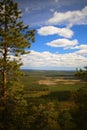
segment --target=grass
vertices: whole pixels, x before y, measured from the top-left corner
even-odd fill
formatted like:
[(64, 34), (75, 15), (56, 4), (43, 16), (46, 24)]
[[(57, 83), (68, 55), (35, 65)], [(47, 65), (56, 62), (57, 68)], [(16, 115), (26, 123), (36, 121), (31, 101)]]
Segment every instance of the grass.
[(32, 71), (30, 72), (26, 72), (24, 76), (23, 76), (21, 80), (24, 85), (25, 91), (25, 98), (27, 98), (29, 102), (36, 104), (39, 104), (51, 101), (52, 102), (58, 102), (61, 109), (69, 109), (67, 108), (72, 107), (74, 106), (74, 102), (72, 101), (72, 97), (73, 93), (74, 93), (78, 90), (82, 88), (87, 86), (87, 82), (84, 82), (79, 80), (75, 78), (73, 74), (69, 72), (69, 76), (70, 76), (68, 79), (68, 75), (67, 73), (67, 77), (64, 71), (63, 73), (63, 77), (61, 73), (60, 72), (58, 76), (58, 73), (56, 71), (52, 72), (54, 71), (49, 72), (51, 71)]
[(21, 80), (24, 85), (25, 89), (25, 91), (29, 92), (30, 90), (31, 92), (31, 93), (42, 91), (75, 91), (83, 87), (86, 87), (87, 83), (81, 81), (77, 79), (76, 80), (74, 79), (75, 80), (69, 79), (62, 79), (58, 76), (57, 75), (54, 79), (54, 74), (52, 78), (52, 74), (51, 72), (51, 77), (46, 76), (39, 72), (39, 75), (35, 73), (35, 76), (33, 71), (33, 74), (29, 75), (27, 71), (27, 75), (24, 75)]

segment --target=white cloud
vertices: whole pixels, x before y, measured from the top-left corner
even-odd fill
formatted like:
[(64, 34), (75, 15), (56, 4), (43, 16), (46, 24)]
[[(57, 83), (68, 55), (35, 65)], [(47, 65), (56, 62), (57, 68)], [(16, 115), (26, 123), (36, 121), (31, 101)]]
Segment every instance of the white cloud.
[(66, 68), (70, 69), (68, 68), (73, 68), (75, 69), (77, 67), (85, 67), (83, 66), (87, 65), (87, 58), (81, 55), (74, 53), (59, 54), (47, 52), (37, 52), (32, 50), (30, 54), (27, 54), (22, 56), (22, 61), (23, 59), (24, 64), (23, 68), (34, 69), (55, 69), (62, 68)]
[(77, 45), (78, 43), (79, 42), (75, 39), (76, 40), (70, 40), (62, 38), (62, 39), (53, 40), (53, 41), (46, 43), (46, 45), (53, 47), (63, 47), (64, 49), (68, 49), (73, 47)]
[(27, 13), (31, 12), (29, 11), (29, 7), (26, 7), (25, 10), (26, 14)]
[(53, 0), (57, 3), (59, 1), (57, 0)]
[(44, 36), (58, 34), (56, 35), (62, 36), (66, 38), (71, 38), (72, 37), (74, 33), (71, 29), (65, 28), (60, 28), (52, 26), (44, 26), (46, 27), (42, 27), (36, 31), (38, 31), (38, 35), (39, 34)]
[(87, 56), (87, 49), (84, 49), (80, 50), (76, 52), (77, 54)]
[(54, 12), (54, 9), (50, 9), (51, 12)]
[(87, 56), (87, 45), (86, 44), (82, 44), (78, 46), (74, 46), (69, 49), (77, 49), (76, 54), (78, 54), (82, 55)]
[(74, 49), (86, 49), (87, 51), (87, 45), (85, 44), (81, 44), (81, 45), (73, 47), (71, 48)]
[(78, 49), (80, 50), (76, 51), (76, 53), (82, 55), (87, 56), (87, 45), (81, 44), (83, 45), (77, 46), (74, 48), (72, 49)]
[(62, 12), (54, 12), (54, 13), (53, 17), (48, 20), (48, 23), (53, 24), (58, 24), (71, 25), (69, 26), (73, 25), (77, 25), (86, 24), (87, 26), (87, 6), (86, 6), (81, 10), (72, 11)]

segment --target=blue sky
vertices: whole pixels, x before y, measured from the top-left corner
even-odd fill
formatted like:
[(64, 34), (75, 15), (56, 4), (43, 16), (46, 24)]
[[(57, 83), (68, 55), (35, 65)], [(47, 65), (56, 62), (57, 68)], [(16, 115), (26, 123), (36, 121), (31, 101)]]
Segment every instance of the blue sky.
[(25, 25), (27, 24), (30, 25), (30, 29), (35, 29), (36, 31), (36, 39), (34, 44), (33, 42), (30, 49), (32, 53), (22, 56), (22, 59), (24, 64), (22, 68), (27, 69), (43, 69), (62, 70), (72, 70), (77, 68), (81, 68), (85, 66), (87, 66), (87, 0), (13, 0), (19, 3), (19, 7), (22, 11), (22, 19)]

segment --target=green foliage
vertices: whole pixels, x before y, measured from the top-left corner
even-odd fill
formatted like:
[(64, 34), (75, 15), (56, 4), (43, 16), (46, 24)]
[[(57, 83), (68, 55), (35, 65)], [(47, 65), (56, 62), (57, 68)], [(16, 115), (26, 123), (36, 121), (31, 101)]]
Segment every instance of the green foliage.
[(2, 0), (4, 1), (0, 2), (0, 34), (0, 70), (2, 74), (3, 83), (3, 87), (6, 87), (8, 80), (7, 81), (7, 76), (10, 75), (9, 78), (10, 76), (12, 81), (13, 80), (12, 77), (17, 79), (15, 75), (17, 75), (19, 74), (19, 70), (18, 70), (22, 64), (20, 58), (16, 58), (24, 54), (28, 53), (27, 51), (26, 53), (26, 48), (30, 48), (31, 44), (34, 40), (34, 36), (35, 32), (34, 30), (29, 30), (28, 26), (25, 26), (21, 20), (20, 22), (21, 12), (18, 8), (18, 4), (13, 2), (13, 0)]
[[(16, 4), (13, 0), (3, 0), (1, 1), (0, 2), (0, 117), (0, 129), (3, 130), (20, 130), (18, 129), (24, 130), (25, 128), (26, 121), (27, 109), (28, 105), (27, 102), (24, 97), (24, 90), (23, 86), (20, 82), (20, 78), (22, 75), (20, 68), (22, 64), (20, 57), (21, 55), (29, 53), (26, 50), (26, 48), (30, 48), (31, 46), (31, 42), (34, 42), (35, 32), (35, 30), (29, 30), (28, 26), (25, 26), (21, 20), (21, 16), (22, 12), (19, 10), (18, 6), (17, 2)], [(22, 126), (20, 125), (21, 123), (22, 125)]]
[[(65, 84), (65, 82), (58, 82), (56, 83), (58, 84), (46, 86), (48, 85), (39, 85), (38, 82), (39, 80), (43, 80), (47, 78), (49, 78), (43, 75), (46, 75), (46, 73), (50, 76), (51, 81), (54, 76), (53, 74), (53, 77), (51, 72), (51, 76), (46, 72), (43, 73), (45, 74), (39, 72), (35, 72), (27, 71), (21, 78), (22, 84), (24, 84), (24, 88), (20, 83), (19, 80), (15, 81), (13, 85), (10, 82), (10, 87), (8, 87), (8, 94), (9, 101), (7, 105), (8, 110), (4, 112), (4, 116), (6, 114), (7, 116), (5, 122), (6, 126), (7, 126), (6, 130), (20, 130), (18, 129), (25, 130), (41, 130), (39, 129), (46, 130), (86, 130), (87, 128), (86, 122), (87, 114), (86, 112), (87, 108), (87, 91), (86, 89), (87, 83), (79, 80), (72, 81), (75, 82), (78, 81), (77, 83), (73, 84)], [(3, 112), (4, 108), (0, 106), (0, 129), (3, 130), (3, 122), (1, 122), (3, 118)], [(59, 78), (59, 76), (57, 77), (56, 75), (55, 79)], [(71, 79), (70, 78), (68, 81), (70, 80), (71, 83)], [(27, 101), (25, 99), (26, 97)]]
[(77, 106), (77, 108), (72, 111), (72, 116), (76, 125), (76, 130), (87, 130), (87, 119), (86, 121), (87, 117), (87, 88), (82, 88), (84, 89), (81, 89), (78, 91), (77, 92), (75, 99), (74, 99)]
[(83, 71), (82, 69), (76, 71), (75, 76), (83, 80), (87, 81), (87, 66), (85, 66)]
[(59, 117), (59, 121), (61, 128), (61, 130), (71, 130), (75, 129), (75, 125), (73, 121), (73, 119), (70, 112), (66, 110), (62, 112), (60, 112)]
[(34, 117), (32, 121), (32, 125), (30, 129), (33, 130), (41, 130), (39, 129), (46, 130), (60, 130), (60, 127), (58, 123), (58, 113), (55, 108), (55, 104), (51, 102), (47, 103), (49, 104), (41, 104), (38, 106), (33, 106), (32, 110), (34, 115), (33, 114)]
[[(13, 2), (13, 0), (4, 0), (0, 2), (0, 71), (2, 75), (2, 87), (2, 91), (0, 92), (5, 102), (6, 95), (8, 87), (12, 86), (12, 82), (15, 81), (17, 82), (19, 79), (20, 74), (21, 76), (20, 67), (22, 65), (20, 57), (23, 54), (29, 53), (27, 51), (26, 53), (26, 48), (30, 48), (31, 44), (34, 40), (34, 36), (35, 32), (34, 30), (29, 30), (27, 25), (26, 27), (21, 20), (20, 22), (21, 15), (21, 11), (18, 8), (18, 4)], [(3, 90), (3, 94), (2, 92)]]
[[(86, 97), (87, 93), (86, 89), (87, 83), (79, 80), (76, 78), (72, 83), (71, 79), (69, 79), (71, 84), (65, 84), (65, 82), (57, 82), (57, 84), (53, 85), (46, 86), (48, 85), (44, 85), (39, 86), (38, 81), (40, 80), (44, 80), (48, 78), (52, 81), (54, 76), (54, 72), (53, 75), (52, 75), (51, 71), (50, 73), (46, 72), (36, 72), (27, 71), (23, 77), (22, 78), (24, 79), (21, 79), (25, 85), (25, 96), (28, 92), (28, 98), (27, 98), (32, 105), (32, 107), (29, 107), (29, 112), (28, 112), (30, 116), (28, 118), (29, 123), (28, 123), (30, 126), (30, 130), (38, 129), (44, 129), (51, 130), (49, 129), (56, 130), (54, 129), (63, 130), (83, 130), (84, 127), (84, 130), (86, 130), (87, 129), (86, 124), (86, 119), (87, 115), (86, 113), (87, 105), (86, 107), (87, 101)], [(46, 87), (49, 89), (44, 91), (42, 88), (43, 88)], [(58, 103), (58, 108), (56, 108), (57, 104), (54, 105), (55, 102)], [(48, 77), (46, 77), (46, 73), (50, 76)], [(49, 103), (50, 101), (53, 106), (48, 105), (51, 103)], [(55, 79), (56, 79), (60, 78), (56, 76)], [(85, 88), (85, 91), (84, 89), (80, 90), (81, 88)], [(42, 124), (41, 121), (45, 120)], [(51, 108), (55, 110), (51, 111)], [(52, 120), (51, 121), (50, 114), (52, 118)], [(38, 87), (38, 91), (36, 91), (37, 89)], [(40, 92), (44, 92), (44, 94), (42, 93)], [(81, 122), (83, 122), (83, 126), (82, 124)], [(41, 124), (40, 126), (37, 124)], [(66, 81), (67, 83), (67, 78)], [(51, 107), (46, 107), (49, 106)], [(51, 72), (51, 76), (50, 74)], [(45, 114), (46, 112), (46, 116)]]

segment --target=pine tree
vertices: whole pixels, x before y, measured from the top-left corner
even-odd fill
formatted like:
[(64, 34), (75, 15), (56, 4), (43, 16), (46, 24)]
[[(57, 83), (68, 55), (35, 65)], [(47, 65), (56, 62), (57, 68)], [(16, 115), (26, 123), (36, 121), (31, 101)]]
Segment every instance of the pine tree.
[(31, 42), (34, 42), (34, 36), (35, 32), (34, 30), (30, 30), (29, 31), (28, 26), (24, 26), (23, 21), (20, 20), (22, 12), (18, 9), (18, 4), (13, 2), (13, 0), (2, 0), (4, 1), (0, 2), (0, 72), (2, 76), (2, 85), (0, 86), (2, 91), (2, 98), (3, 104), (6, 104), (7, 91), (7, 87), (9, 80), (9, 75), (14, 77), (16, 76), (17, 78), (17, 72), (15, 76), (15, 71), (17, 71), (20, 67), (22, 65), (20, 59), (16, 58), (19, 57), (23, 54), (27, 53), (26, 50), (26, 48), (30, 48)]
[[(23, 116), (25, 110), (25, 108), (27, 105), (26, 101), (23, 98), (22, 91), (23, 93), (23, 86), (20, 84), (19, 77), (21, 74), (20, 68), (22, 64), (21, 59), (21, 55), (28, 53), (28, 48), (30, 48), (31, 44), (31, 42), (34, 42), (35, 36), (35, 30), (30, 30), (28, 26), (25, 26), (21, 20), (22, 14), (18, 7), (18, 4), (16, 3), (12, 0), (4, 0), (0, 1), (0, 128), (1, 129), (7, 130), (8, 129), (16, 129), (20, 126), (18, 126), (15, 128), (14, 127), (17, 122), (14, 123), (14, 126), (11, 126), (13, 125), (9, 123), (9, 120), (16, 119), (16, 118)], [(11, 115), (7, 117), (6, 118), (6, 114), (10, 114)], [(20, 116), (19, 111), (20, 111), (21, 109), (21, 111), (22, 115)], [(3, 121), (2, 122), (4, 123), (1, 123), (1, 119)], [(13, 114), (15, 114), (14, 117), (13, 116), (12, 118)], [(23, 119), (21, 118), (19, 122)], [(12, 105), (11, 106), (11, 107), (8, 106)], [(22, 109), (23, 109), (24, 109), (23, 112)], [(20, 108), (20, 110), (18, 109)], [(16, 115), (15, 113), (16, 111)], [(9, 117), (9, 119), (7, 118)], [(4, 118), (2, 119), (1, 118)]]

